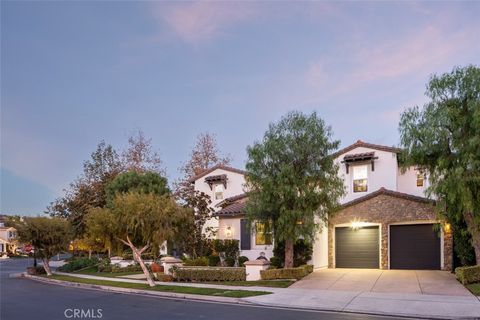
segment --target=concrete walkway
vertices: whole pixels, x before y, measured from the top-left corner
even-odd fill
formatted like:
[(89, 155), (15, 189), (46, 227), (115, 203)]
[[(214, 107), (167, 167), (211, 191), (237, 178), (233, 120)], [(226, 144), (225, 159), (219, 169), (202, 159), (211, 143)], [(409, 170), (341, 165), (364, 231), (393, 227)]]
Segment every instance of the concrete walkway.
[[(394, 277), (392, 284), (389, 272), (379, 285), (379, 275), (375, 280), (374, 273), (359, 275), (352, 274), (343, 278), (346, 283), (338, 284), (339, 279), (335, 280), (332, 273), (328, 276), (321, 276), (316, 272), (294, 284), (289, 288), (248, 287), (240, 286), (229, 286), (209, 284), (168, 282), (155, 282), (161, 285), (218, 288), (222, 289), (264, 291), (270, 292), (274, 294), (238, 299), (247, 303), (269, 306), (306, 309), (366, 313), (371, 314), (406, 316), (429, 319), (445, 319), (478, 318), (480, 314), (480, 300), (467, 291), (468, 295), (454, 289), (453, 295), (439, 294), (413, 293), (370, 291), (377, 285), (381, 288), (386, 288), (391, 291), (396, 291), (395, 286), (402, 281), (402, 276)], [(145, 280), (114, 278), (87, 275), (55, 272), (62, 275), (102, 280), (146, 284)], [(355, 290), (341, 290), (350, 282), (367, 282), (367, 280), (375, 285), (370, 285), (369, 290), (356, 290), (367, 288), (366, 285), (354, 284)], [(323, 285), (330, 287), (323, 290), (317, 287)], [(429, 281), (420, 281), (427, 288)], [(312, 278), (316, 279), (316, 286), (311, 283)], [(325, 284), (320, 284), (320, 278), (325, 280)], [(408, 288), (411, 284), (405, 284), (404, 288)], [(403, 290), (401, 286), (398, 290)]]

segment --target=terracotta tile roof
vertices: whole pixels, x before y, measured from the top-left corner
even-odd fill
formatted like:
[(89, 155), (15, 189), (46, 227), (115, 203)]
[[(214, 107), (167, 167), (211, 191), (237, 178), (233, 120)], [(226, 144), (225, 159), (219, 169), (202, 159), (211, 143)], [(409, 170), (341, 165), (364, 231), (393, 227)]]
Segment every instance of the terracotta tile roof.
[(358, 147), (370, 148), (376, 150), (390, 152), (395, 153), (399, 153), (403, 150), (400, 148), (392, 147), (380, 145), (375, 144), (367, 143), (361, 140), (358, 140), (353, 144), (344, 148), (339, 150), (332, 155), (335, 157), (337, 157)]
[(191, 184), (192, 183), (215, 170), (220, 169), (228, 171), (245, 175), (247, 173), (243, 170), (242, 170), (227, 166), (223, 165), (216, 165), (194, 176), (188, 180)]
[(349, 154), (344, 156), (344, 161), (352, 161), (357, 160), (370, 159), (374, 157), (375, 156), (375, 152), (365, 152), (367, 153)]
[(367, 200), (371, 199), (380, 195), (388, 195), (390, 196), (417, 202), (436, 204), (434, 200), (409, 194), (399, 192), (391, 190), (386, 189), (383, 187), (378, 190), (374, 192), (368, 194), (364, 196), (345, 203), (341, 207), (343, 208), (358, 204)]
[(217, 204), (216, 203), (216, 207), (221, 207), (229, 204), (236, 201), (241, 200), (248, 197), (249, 196), (245, 193), (231, 197), (227, 198)]
[(215, 215), (218, 216), (232, 216), (243, 215), (247, 212), (245, 212), (246, 202), (235, 202), (216, 212)]

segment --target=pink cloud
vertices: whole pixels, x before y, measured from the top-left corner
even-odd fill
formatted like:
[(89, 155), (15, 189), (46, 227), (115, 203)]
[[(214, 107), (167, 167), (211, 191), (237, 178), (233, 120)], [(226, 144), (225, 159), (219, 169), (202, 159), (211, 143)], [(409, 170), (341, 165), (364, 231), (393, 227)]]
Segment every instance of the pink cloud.
[(179, 37), (184, 41), (191, 44), (197, 44), (201, 42), (210, 40), (224, 33), (227, 28), (237, 23), (248, 19), (254, 16), (255, 11), (251, 3), (233, 2), (224, 2), (201, 1), (197, 2), (190, 2), (178, 4), (171, 6), (160, 4), (154, 8), (154, 14), (157, 19), (164, 23)]

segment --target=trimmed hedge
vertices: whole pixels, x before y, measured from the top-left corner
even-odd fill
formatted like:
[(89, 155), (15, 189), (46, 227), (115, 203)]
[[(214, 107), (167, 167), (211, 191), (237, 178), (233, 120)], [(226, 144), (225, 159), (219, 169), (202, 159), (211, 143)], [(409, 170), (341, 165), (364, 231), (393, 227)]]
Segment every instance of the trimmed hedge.
[(229, 267), (179, 267), (174, 270), (174, 278), (178, 281), (246, 281), (246, 269), (238, 267), (239, 268)]
[(90, 267), (95, 266), (98, 264), (100, 260), (98, 258), (94, 257), (95, 258), (76, 258), (69, 261), (69, 262), (64, 265), (59, 267), (58, 270), (64, 272), (71, 272), (79, 270)]
[(480, 265), (474, 265), (476, 266), (460, 267), (456, 268), (455, 270), (456, 278), (464, 285), (472, 283), (480, 282)]
[(260, 270), (261, 279), (264, 280), (287, 279), (294, 279), (298, 280), (304, 277), (313, 271), (313, 265), (305, 265), (295, 268), (270, 269), (266, 270)]

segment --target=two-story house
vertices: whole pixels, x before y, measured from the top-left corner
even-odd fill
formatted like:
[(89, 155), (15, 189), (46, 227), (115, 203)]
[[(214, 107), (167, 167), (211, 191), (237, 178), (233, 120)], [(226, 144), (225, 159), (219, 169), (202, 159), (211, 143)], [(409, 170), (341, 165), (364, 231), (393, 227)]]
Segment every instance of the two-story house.
[[(440, 223), (437, 219), (433, 201), (424, 197), (428, 181), (426, 174), (413, 167), (403, 171), (399, 163), (398, 155), (401, 149), (366, 143), (360, 140), (334, 154), (335, 160), (339, 167), (339, 174), (344, 182), (346, 194), (340, 202), (341, 206), (340, 210), (330, 217), (328, 223), (318, 233), (313, 248), (312, 264), (317, 268), (327, 267), (334, 268), (426, 269), (452, 269), (452, 238), (449, 225)], [(245, 204), (248, 198), (244, 193), (243, 185), (245, 181), (241, 170), (230, 168), (214, 168), (193, 181), (196, 189), (209, 191), (212, 197), (216, 197), (214, 180), (229, 182), (228, 189), (235, 191), (223, 196), (223, 200), (218, 199), (213, 205), (217, 207), (218, 227), (217, 237), (221, 239), (240, 239), (241, 254), (254, 260), (262, 251), (267, 258), (272, 257), (273, 241), (271, 234), (264, 234), (261, 224), (255, 224), (249, 229), (245, 218)], [(242, 182), (234, 187), (234, 181)]]
[(16, 240), (15, 242), (16, 234), (16, 229), (12, 227), (6, 227), (5, 228), (4, 223), (0, 222), (0, 255), (7, 253), (15, 253), (16, 249)]

